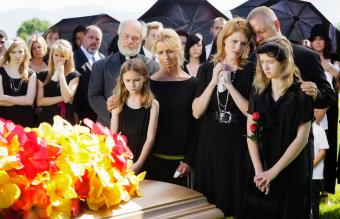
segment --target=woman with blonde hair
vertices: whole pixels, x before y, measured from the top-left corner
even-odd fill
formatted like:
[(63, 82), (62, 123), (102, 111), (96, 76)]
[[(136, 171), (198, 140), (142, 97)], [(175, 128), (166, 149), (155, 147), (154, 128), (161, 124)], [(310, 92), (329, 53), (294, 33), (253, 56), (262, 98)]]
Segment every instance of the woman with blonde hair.
[(47, 63), (45, 63), (43, 59), (44, 57), (47, 53), (47, 44), (45, 40), (42, 36), (38, 35), (31, 35), (28, 41), (28, 48), (30, 52), (31, 56), (31, 59), (29, 64), (31, 69), (38, 73), (42, 71), (46, 71), (47, 69)]
[[(247, 124), (248, 147), (255, 175), (247, 184), (247, 189), (242, 218), (310, 218), (310, 193), (311, 175), (310, 170), (311, 166), (308, 147), (310, 147), (309, 134), (313, 117), (313, 102), (312, 97), (306, 95), (300, 88), (302, 82), (299, 71), (294, 63), (292, 48), (289, 41), (282, 37), (270, 38), (256, 49), (257, 59), (256, 75), (253, 83), (254, 91), (250, 97)], [(256, 120), (254, 116), (254, 112), (258, 115)], [(253, 128), (256, 123), (257, 130)]]
[(75, 70), (75, 66), (73, 58), (73, 53), (71, 44), (67, 41), (61, 39), (52, 44), (50, 48), (50, 53), (48, 67), (48, 71), (42, 72), (38, 75), (37, 105), (39, 108), (39, 118), (41, 122), (47, 122), (53, 125), (53, 116), (59, 115), (71, 123), (74, 123), (72, 103), (79, 81), (80, 74)]
[(217, 52), (213, 57), (213, 61), (201, 64), (197, 76), (199, 80), (196, 93), (196, 97), (192, 104), (192, 111), (195, 118), (202, 118), (201, 132), (199, 137), (195, 162), (195, 189), (201, 192), (207, 197), (208, 201), (214, 204), (223, 211), (226, 217), (231, 216), (239, 216), (241, 212), (241, 207), (243, 195), (242, 187), (244, 174), (243, 171), (243, 162), (247, 151), (245, 133), (246, 135), (246, 118), (248, 106), (248, 98), (250, 91), (253, 75), (248, 73), (253, 71), (247, 70), (248, 66), (247, 61), (249, 43), (251, 38), (251, 30), (247, 21), (238, 17), (227, 22), (224, 26), (217, 40)]
[(12, 41), (9, 41), (2, 60), (0, 70), (0, 117), (12, 121), (25, 127), (34, 127), (35, 125), (33, 115), (32, 107), (36, 93), (36, 76), (34, 72), (29, 69), (29, 63), (30, 55), (26, 43), (20, 38), (16, 38)]
[(150, 163), (149, 178), (152, 179), (187, 186), (187, 177), (178, 177), (181, 176), (188, 176), (193, 155), (194, 137), (193, 133), (195, 125), (191, 110), (191, 104), (193, 100), (196, 87), (196, 79), (183, 71), (180, 66), (183, 62), (183, 52), (181, 42), (176, 32), (171, 29), (162, 29), (156, 36), (154, 40), (153, 51), (156, 55), (161, 66), (159, 70), (150, 77), (150, 85), (151, 89), (159, 103), (160, 107), (160, 111), (158, 119), (158, 126), (154, 144), (150, 159)]

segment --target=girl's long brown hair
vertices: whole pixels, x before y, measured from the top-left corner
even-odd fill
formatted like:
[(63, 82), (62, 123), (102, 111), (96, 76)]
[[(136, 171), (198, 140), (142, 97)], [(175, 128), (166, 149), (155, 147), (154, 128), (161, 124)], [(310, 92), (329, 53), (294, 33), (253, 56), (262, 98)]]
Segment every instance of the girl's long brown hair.
[(10, 54), (16, 47), (21, 46), (24, 48), (24, 56), (22, 61), (19, 67), (19, 72), (22, 76), (22, 78), (24, 81), (28, 81), (29, 61), (31, 57), (30, 58), (30, 53), (27, 46), (26, 42), (22, 39), (18, 37), (13, 40), (8, 49), (6, 49), (1, 62), (1, 66), (6, 65), (4, 64), (9, 64), (10, 60)]
[(123, 77), (124, 74), (129, 71), (133, 71), (141, 75), (145, 78), (142, 88), (140, 92), (141, 96), (141, 106), (145, 108), (147, 108), (151, 107), (154, 96), (151, 91), (150, 88), (148, 74), (146, 66), (143, 61), (137, 58), (133, 59), (131, 59), (125, 62), (124, 63), (121, 68), (119, 76), (117, 79), (115, 88), (114, 89), (113, 94), (117, 99), (116, 106), (121, 111), (129, 95), (129, 93), (124, 84)]

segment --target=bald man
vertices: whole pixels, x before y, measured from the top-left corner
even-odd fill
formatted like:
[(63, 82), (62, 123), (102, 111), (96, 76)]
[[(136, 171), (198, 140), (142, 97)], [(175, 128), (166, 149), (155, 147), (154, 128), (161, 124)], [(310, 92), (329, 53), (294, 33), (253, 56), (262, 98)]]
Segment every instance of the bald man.
[[(314, 101), (314, 108), (325, 108), (331, 105), (335, 99), (335, 94), (329, 83), (327, 81), (320, 61), (320, 57), (312, 51), (296, 44), (292, 44), (295, 64), (299, 69), (304, 83), (302, 83), (301, 89), (308, 95), (313, 97)], [(247, 19), (250, 24), (257, 45), (261, 44), (271, 37), (278, 37), (282, 36), (280, 28), (280, 23), (275, 14), (271, 9), (265, 6), (261, 6), (254, 9), (249, 13)], [(255, 61), (255, 55), (250, 57)]]
[(212, 39), (211, 43), (207, 44), (205, 50), (206, 48), (206, 59), (209, 60), (210, 56), (217, 51), (212, 51), (212, 46), (213, 48), (214, 41), (216, 41), (220, 33), (224, 26), (227, 22), (228, 21), (224, 18), (222, 17), (218, 17), (214, 19), (213, 24), (210, 29), (210, 33), (211, 33), (213, 39)]

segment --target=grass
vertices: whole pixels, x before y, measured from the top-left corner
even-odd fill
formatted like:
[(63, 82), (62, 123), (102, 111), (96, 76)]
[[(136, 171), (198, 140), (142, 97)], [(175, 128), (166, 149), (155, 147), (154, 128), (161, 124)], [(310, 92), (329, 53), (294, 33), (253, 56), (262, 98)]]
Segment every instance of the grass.
[(320, 206), (320, 218), (323, 219), (339, 219), (340, 217), (340, 186), (339, 183), (336, 187), (336, 191), (334, 195), (330, 194), (329, 195), (329, 201), (330, 205), (326, 204), (328, 203), (322, 204)]

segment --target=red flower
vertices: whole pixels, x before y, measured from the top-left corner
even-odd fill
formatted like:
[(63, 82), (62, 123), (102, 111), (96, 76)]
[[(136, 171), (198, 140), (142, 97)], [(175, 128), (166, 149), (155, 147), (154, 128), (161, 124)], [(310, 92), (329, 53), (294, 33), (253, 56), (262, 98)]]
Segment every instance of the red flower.
[(72, 202), (71, 215), (74, 217), (78, 215), (79, 215), (80, 211), (79, 202), (81, 201), (78, 199), (72, 199)]
[(85, 199), (89, 196), (88, 195), (90, 188), (90, 181), (89, 174), (88, 170), (85, 170), (85, 172), (83, 176), (78, 178), (75, 184), (75, 190), (78, 195), (79, 198)]
[(47, 208), (50, 203), (50, 201), (46, 190), (40, 185), (36, 186), (32, 186), (28, 188), (21, 191), (22, 192), (19, 200), (15, 203), (14, 202), (13, 208), (16, 210), (23, 210), (24, 212), (28, 212), (32, 209), (33, 209), (38, 212), (39, 212), (39, 216), (42, 217), (46, 218), (47, 214)]
[(95, 123), (91, 120), (87, 118), (86, 117), (83, 121), (85, 125), (89, 127), (91, 129), (91, 133), (97, 134), (100, 135), (109, 135), (111, 134), (110, 130), (106, 127), (105, 127), (99, 123), (97, 122)]
[(37, 140), (37, 136), (34, 132), (31, 132), (27, 133), (27, 140), (23, 146), (23, 150), (19, 153), (20, 159), (24, 167), (18, 171), (20, 175), (21, 174), (24, 174), (27, 178), (31, 179), (35, 178), (36, 174), (41, 172), (49, 170), (49, 165), (48, 152), (45, 141), (40, 141), (39, 144)]
[(250, 129), (254, 134), (257, 130), (257, 125), (255, 124), (252, 124), (250, 125)]
[(258, 121), (260, 118), (260, 113), (258, 112), (254, 112), (252, 116), (253, 121)]
[(126, 144), (127, 140), (126, 137), (119, 134), (113, 133), (112, 135), (115, 145), (112, 149), (112, 153), (111, 154), (115, 162), (115, 167), (116, 167), (124, 173), (127, 167), (127, 159), (133, 159), (133, 155), (129, 148)]

